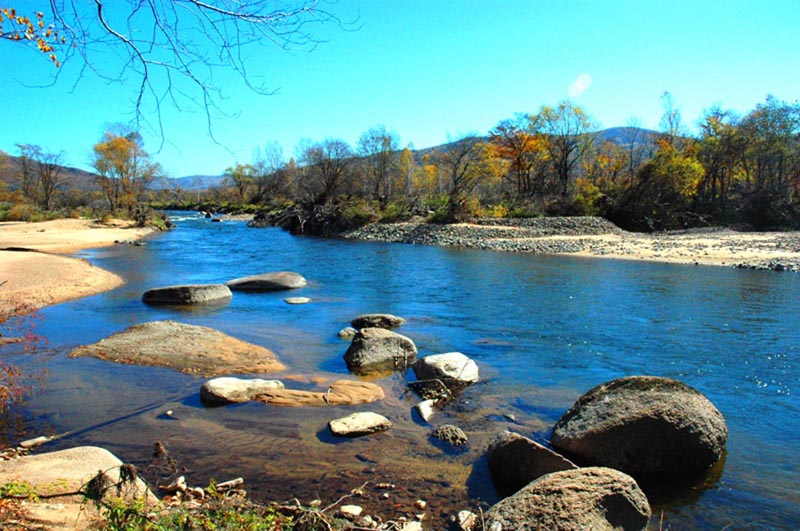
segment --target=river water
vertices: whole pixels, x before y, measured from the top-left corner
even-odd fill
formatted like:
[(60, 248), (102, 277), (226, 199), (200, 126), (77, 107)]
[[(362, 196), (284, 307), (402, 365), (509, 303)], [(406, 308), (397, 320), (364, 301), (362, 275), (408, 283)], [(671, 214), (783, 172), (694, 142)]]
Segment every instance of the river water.
[[(654, 485), (646, 488), (655, 512), (651, 530), (800, 529), (800, 275), (597, 259), (554, 257), (292, 236), (277, 229), (250, 229), (242, 222), (211, 223), (195, 214), (173, 213), (177, 229), (148, 239), (146, 247), (122, 246), (83, 252), (79, 255), (126, 278), (126, 285), (111, 292), (47, 308), (36, 330), (47, 339), (36, 353), (7, 357), (33, 371), (47, 371), (44, 389), (4, 415), (3, 436), (6, 440), (46, 433), (69, 433), (47, 449), (87, 444), (104, 446), (148, 473), (151, 480), (166, 477), (167, 471), (148, 467), (154, 442), (162, 442), (193, 485), (242, 476), (255, 499), (332, 501), (369, 480), (365, 496), (353, 501), (377, 512), (415, 515), (414, 499), (427, 500), (427, 528), (443, 529), (448, 515), (461, 508), (485, 508), (499, 499), (487, 472), (484, 451), (491, 437), (507, 428), (546, 443), (554, 423), (581, 393), (600, 383), (625, 375), (646, 374), (677, 378), (704, 393), (725, 415), (730, 433), (726, 459), (704, 477), (679, 485)], [(67, 359), (68, 351), (144, 321), (167, 319), (208, 326), (273, 350), (290, 369), (278, 375), (289, 387), (314, 388), (313, 377), (349, 378), (342, 356), (348, 345), (336, 335), (357, 314), (372, 312), (393, 313), (409, 320), (399, 332), (415, 340), (421, 355), (459, 350), (479, 362), (482, 380), (432, 420), (432, 424), (457, 423), (471, 438), (467, 449), (455, 452), (429, 439), (431, 427), (410, 412), (417, 399), (406, 391), (405, 375), (395, 374), (377, 380), (387, 393), (386, 400), (366, 406), (298, 409), (252, 403), (218, 408), (203, 408), (198, 395), (203, 379), (163, 369), (118, 365), (85, 358)], [(236, 294), (227, 306), (184, 311), (143, 305), (140, 295), (149, 288), (174, 284), (215, 283), (246, 275), (279, 270), (297, 271), (309, 279), (309, 286), (289, 293)], [(386, 433), (340, 442), (327, 432), (326, 421), (356, 410), (372, 410), (390, 417), (395, 426)], [(282, 300), (288, 296), (310, 296), (311, 304), (292, 306)]]

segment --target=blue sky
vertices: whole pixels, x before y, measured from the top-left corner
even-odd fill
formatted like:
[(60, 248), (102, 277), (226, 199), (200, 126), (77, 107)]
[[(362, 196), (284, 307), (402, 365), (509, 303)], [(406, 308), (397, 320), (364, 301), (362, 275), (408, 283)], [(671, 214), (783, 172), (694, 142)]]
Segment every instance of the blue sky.
[[(668, 90), (690, 126), (714, 103), (745, 114), (769, 94), (794, 103), (800, 96), (800, 0), (718, 1), (426, 0), (343, 0), (325, 7), (355, 25), (344, 29), (329, 24), (313, 30), (325, 41), (314, 50), (287, 52), (274, 46), (248, 50), (251, 71), (277, 93), (267, 97), (248, 90), (234, 75), (216, 79), (225, 97), (221, 107), (229, 116), (215, 118), (212, 128), (220, 146), (208, 137), (204, 112), (163, 107), (164, 145), (153, 155), (171, 177), (198, 174), (218, 174), (236, 162), (250, 162), (254, 149), (276, 140), (289, 158), (303, 139), (341, 138), (354, 146), (364, 130), (381, 123), (398, 134), (402, 144), (423, 148), (468, 133), (485, 133), (501, 120), (570, 98), (589, 112), (604, 127), (626, 125), (633, 116), (645, 127), (656, 128), (662, 111), (660, 96)], [(15, 143), (34, 143), (53, 151), (63, 150), (70, 165), (87, 168), (91, 148), (109, 124), (130, 121), (135, 82), (108, 85), (87, 72), (75, 85), (78, 63), (67, 63), (57, 84), (43, 89), (26, 86), (46, 83), (53, 69), (46, 61), (11, 43), (0, 42), (0, 83), (4, 90), (0, 149), (16, 155)], [(157, 131), (143, 129), (146, 147), (155, 152), (161, 144)], [(18, 8), (37, 3), (21, 1)], [(98, 57), (100, 67), (108, 58)], [(144, 111), (152, 120), (152, 108)]]

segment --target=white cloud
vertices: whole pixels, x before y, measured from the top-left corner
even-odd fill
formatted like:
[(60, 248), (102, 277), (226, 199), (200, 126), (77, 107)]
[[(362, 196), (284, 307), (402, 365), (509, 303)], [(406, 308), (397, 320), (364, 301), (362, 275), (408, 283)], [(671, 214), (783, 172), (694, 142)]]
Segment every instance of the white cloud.
[(571, 98), (577, 98), (581, 96), (585, 91), (589, 89), (592, 83), (591, 75), (587, 73), (582, 73), (571, 83), (568, 89), (568, 93)]

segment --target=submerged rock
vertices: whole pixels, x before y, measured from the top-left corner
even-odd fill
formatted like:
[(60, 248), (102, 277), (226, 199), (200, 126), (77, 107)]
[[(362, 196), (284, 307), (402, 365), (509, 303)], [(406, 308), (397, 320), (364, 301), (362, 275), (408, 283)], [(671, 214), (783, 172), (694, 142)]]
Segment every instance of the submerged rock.
[(581, 530), (604, 531), (645, 531), (652, 512), (646, 497), (634, 479), (623, 473), (609, 468), (591, 467), (557, 472), (545, 475), (529, 484), (521, 490), (493, 506), (486, 515), (484, 531), (499, 529), (521, 531), (572, 531)]
[(454, 446), (462, 446), (466, 444), (469, 439), (462, 429), (457, 426), (449, 424), (441, 425), (433, 431), (431, 435), (435, 438), (448, 443)]
[(344, 417), (332, 420), (328, 423), (331, 430), (335, 435), (352, 437), (365, 435), (386, 430), (392, 427), (391, 421), (383, 416), (373, 412), (358, 412)]
[(312, 301), (310, 298), (306, 297), (290, 297), (284, 299), (284, 302), (291, 305), (296, 305), (307, 304), (311, 302)]
[(490, 443), (487, 453), (488, 466), (494, 483), (500, 493), (510, 494), (517, 491), (536, 479), (550, 473), (578, 468), (575, 464), (559, 454), (524, 436), (505, 430), (496, 436)]
[(632, 376), (614, 380), (596, 387), (584, 394), (558, 422), (553, 431), (551, 441), (554, 447), (599, 465), (612, 467), (636, 476), (659, 475), (678, 475), (704, 470), (719, 460), (724, 451), (728, 433), (724, 418), (714, 405), (701, 393), (677, 380), (647, 376)]
[(259, 292), (276, 291), (294, 289), (305, 287), (307, 283), (306, 279), (298, 273), (286, 271), (252, 275), (231, 280), (225, 283), (232, 291), (250, 291)]
[(150, 289), (143, 294), (142, 301), (148, 304), (155, 305), (182, 305), (212, 303), (223, 302), (231, 298), (232, 294), (229, 288), (222, 284), (200, 284), (196, 285), (177, 285)]
[(346, 327), (339, 331), (338, 336), (343, 339), (347, 339), (351, 340), (355, 337), (358, 332), (357, 330), (351, 327)]
[(378, 328), (391, 329), (396, 328), (406, 323), (406, 320), (400, 317), (388, 314), (373, 313), (375, 314), (363, 314), (356, 317), (351, 321), (351, 325), (356, 329), (369, 328)]
[(340, 380), (331, 384), (326, 391), (316, 391), (285, 389), (269, 389), (258, 394), (255, 399), (264, 403), (272, 405), (295, 407), (306, 406), (325, 406), (352, 405), (368, 403), (383, 399), (385, 395), (381, 387), (373, 383), (347, 380)]
[(250, 379), (244, 379), (232, 377), (219, 377), (206, 381), (202, 386), (200, 392), (201, 399), (205, 402), (212, 403), (231, 403), (246, 402), (255, 399), (256, 396), (266, 391), (274, 389), (284, 389), (284, 384), (278, 380)]
[(72, 358), (86, 356), (124, 364), (163, 367), (190, 374), (209, 376), (243, 373), (267, 373), (281, 371), (286, 367), (278, 362), (274, 353), (263, 347), (240, 340), (211, 328), (170, 321), (154, 321), (133, 326), (91, 345), (78, 347), (67, 355)]
[(409, 363), (416, 357), (417, 348), (412, 340), (404, 336), (382, 328), (364, 328), (355, 335), (348, 349), (344, 355), (344, 359), (349, 369), (354, 372), (361, 373), (379, 372), (385, 370), (403, 370), (407, 368)]

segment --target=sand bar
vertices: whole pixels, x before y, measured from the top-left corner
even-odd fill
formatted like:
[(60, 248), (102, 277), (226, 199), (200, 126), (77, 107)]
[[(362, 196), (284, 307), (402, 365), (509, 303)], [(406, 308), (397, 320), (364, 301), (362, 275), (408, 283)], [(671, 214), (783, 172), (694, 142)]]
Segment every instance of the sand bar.
[(34, 309), (106, 291), (122, 285), (123, 281), (119, 276), (92, 265), (86, 260), (64, 256), (82, 249), (114, 245), (115, 241), (136, 240), (152, 232), (151, 228), (133, 228), (131, 222), (115, 220), (108, 223), (79, 219), (63, 219), (36, 223), (8, 222), (0, 223), (0, 312), (6, 314), (19, 307)]

